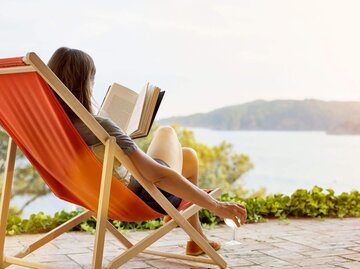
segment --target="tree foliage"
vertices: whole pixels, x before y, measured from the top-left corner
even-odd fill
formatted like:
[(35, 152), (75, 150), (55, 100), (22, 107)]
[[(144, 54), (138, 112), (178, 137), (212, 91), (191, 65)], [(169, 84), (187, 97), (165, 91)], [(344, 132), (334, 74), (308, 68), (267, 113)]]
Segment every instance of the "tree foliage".
[(0, 128), (0, 171), (4, 171), (3, 170), (5, 163), (6, 155), (7, 151), (8, 137), (6, 133)]
[[(27, 195), (28, 199), (21, 207), (16, 209), (14, 208), (11, 209), (12, 213), (21, 214), (25, 208), (27, 206), (38, 198), (46, 195), (50, 193), (49, 188), (44, 183), (42, 179), (33, 167), (27, 160), (20, 150), (18, 148), (16, 155), (15, 172), (14, 176), (12, 193), (11, 198), (18, 196), (22, 196)], [(8, 139), (8, 135), (4, 131), (0, 129), (0, 170), (3, 174), (7, 152)], [(1, 174), (0, 179), (4, 178)], [(2, 189), (2, 183), (1, 186)]]

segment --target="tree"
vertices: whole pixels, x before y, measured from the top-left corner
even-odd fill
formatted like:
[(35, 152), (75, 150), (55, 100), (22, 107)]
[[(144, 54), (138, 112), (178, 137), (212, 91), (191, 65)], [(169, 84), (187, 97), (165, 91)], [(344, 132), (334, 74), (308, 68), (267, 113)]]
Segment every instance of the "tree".
[[(16, 155), (16, 164), (14, 176), (13, 186), (11, 198), (18, 196), (29, 195), (29, 199), (22, 205), (20, 209), (12, 209), (11, 211), (16, 213), (21, 214), (25, 208), (27, 206), (38, 198), (46, 195), (50, 193), (49, 189), (40, 176), (33, 167), (27, 160), (20, 150), (18, 148)], [(3, 172), (7, 153), (8, 135), (4, 131), (0, 129), (0, 171)], [(4, 178), (1, 175), (0, 179)], [(2, 183), (1, 186), (2, 189)]]
[(0, 171), (2, 171), (5, 164), (6, 155), (7, 151), (7, 146), (8, 138), (7, 134), (3, 131), (2, 131), (0, 127)]

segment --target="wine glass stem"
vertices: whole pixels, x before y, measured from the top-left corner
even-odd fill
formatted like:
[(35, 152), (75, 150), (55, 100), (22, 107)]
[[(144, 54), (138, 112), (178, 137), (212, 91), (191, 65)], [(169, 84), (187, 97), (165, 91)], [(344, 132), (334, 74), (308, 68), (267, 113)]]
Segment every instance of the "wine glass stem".
[(235, 242), (235, 228), (233, 228), (233, 239)]

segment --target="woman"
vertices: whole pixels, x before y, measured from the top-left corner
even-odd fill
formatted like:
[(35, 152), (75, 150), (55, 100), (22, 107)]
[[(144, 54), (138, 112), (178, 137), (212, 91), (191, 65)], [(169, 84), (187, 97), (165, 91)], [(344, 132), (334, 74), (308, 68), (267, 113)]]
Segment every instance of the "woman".
[[(155, 184), (165, 196), (176, 208), (183, 199), (190, 201), (204, 208), (208, 209), (218, 216), (232, 219), (238, 226), (246, 221), (246, 211), (245, 207), (236, 203), (220, 202), (215, 199), (197, 187), (198, 167), (198, 161), (196, 153), (193, 149), (181, 147), (175, 132), (171, 127), (162, 127), (157, 130), (146, 154), (137, 147), (135, 143), (116, 125), (110, 119), (97, 116), (94, 116), (97, 120), (108, 133), (116, 138), (117, 143), (128, 156), (145, 180)], [(91, 98), (96, 69), (93, 60), (89, 55), (79, 50), (62, 47), (56, 50), (47, 64), (91, 114), (92, 112)], [(115, 163), (114, 168), (114, 174), (119, 178), (138, 196), (153, 209), (161, 213), (165, 213), (161, 207), (134, 178), (125, 176), (119, 163)], [(86, 142), (93, 150), (98, 158), (102, 158), (100, 142), (95, 136), (65, 103), (59, 98), (62, 105), (72, 122)], [(204, 252), (191, 240), (187, 242), (186, 255), (199, 255)], [(197, 213), (188, 219), (191, 225), (205, 238)], [(220, 249), (220, 243), (215, 241), (208, 241), (215, 250)]]

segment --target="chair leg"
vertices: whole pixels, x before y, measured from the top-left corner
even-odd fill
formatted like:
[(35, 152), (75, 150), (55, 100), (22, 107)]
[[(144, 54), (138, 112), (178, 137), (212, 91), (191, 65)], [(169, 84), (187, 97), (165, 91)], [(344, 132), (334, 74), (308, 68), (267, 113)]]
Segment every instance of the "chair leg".
[(68, 231), (85, 220), (93, 216), (95, 214), (92, 212), (87, 210), (71, 219), (54, 229), (49, 232), (36, 241), (31, 244), (27, 246), (21, 251), (14, 255), (13, 256), (13, 257), (18, 258), (22, 258), (28, 255), (39, 248), (66, 232)]
[[(192, 205), (181, 214), (174, 208), (175, 215), (173, 219), (157, 230), (147, 236), (136, 244), (133, 245), (125, 239), (124, 240), (122, 235), (116, 233), (115, 229), (109, 229), (128, 249), (108, 263), (106, 267), (108, 269), (112, 269), (117, 268), (141, 252), (143, 253), (171, 258), (186, 260), (203, 263), (211, 264), (215, 264), (222, 268), (226, 268), (227, 264), (223, 259), (209, 244), (190, 224), (187, 219), (198, 211), (200, 207), (196, 205)], [(198, 245), (202, 247), (209, 256), (210, 259), (198, 257), (191, 257), (183, 255), (169, 254), (144, 249), (149, 246), (176, 227), (179, 223), (183, 229)], [(216, 198), (221, 192), (218, 188), (209, 194)], [(175, 218), (180, 221), (175, 222)], [(122, 242), (125, 241), (125, 244)]]
[(92, 268), (95, 269), (102, 268), (102, 263), (104, 247), (104, 243), (107, 221), (110, 194), (112, 175), (113, 166), (114, 160), (114, 150), (115, 138), (111, 137), (105, 142), (105, 151), (103, 165), (102, 176), (100, 189), (97, 218), (96, 233), (94, 247), (93, 259)]
[(122, 243), (126, 248), (130, 248), (134, 245), (124, 236), (108, 221), (107, 224), (107, 230), (116, 237), (118, 241)]
[(5, 168), (4, 179), (1, 197), (1, 204), (0, 227), (0, 269), (3, 269), (5, 265), (4, 258), (5, 254), (4, 253), (4, 248), (6, 232), (8, 212), (10, 202), (12, 185), (14, 170), (16, 154), (16, 150), (17, 146), (15, 142), (9, 137), (7, 156), (7, 160)]
[[(108, 231), (112, 233), (118, 240), (120, 242), (127, 248), (129, 249), (129, 248), (133, 247), (133, 244), (123, 235), (108, 221), (107, 223), (107, 227)], [(158, 229), (158, 233), (161, 233), (161, 237), (168, 233), (169, 232), (174, 228), (178, 226), (172, 218), (168, 223), (163, 225), (162, 227)], [(183, 218), (187, 219), (197, 213), (197, 212), (202, 208), (194, 204), (191, 205), (182, 212)], [(220, 189), (216, 189), (210, 193), (211, 196), (215, 198), (219, 196), (221, 193)], [(147, 253), (150, 251), (144, 250), (143, 253)]]

